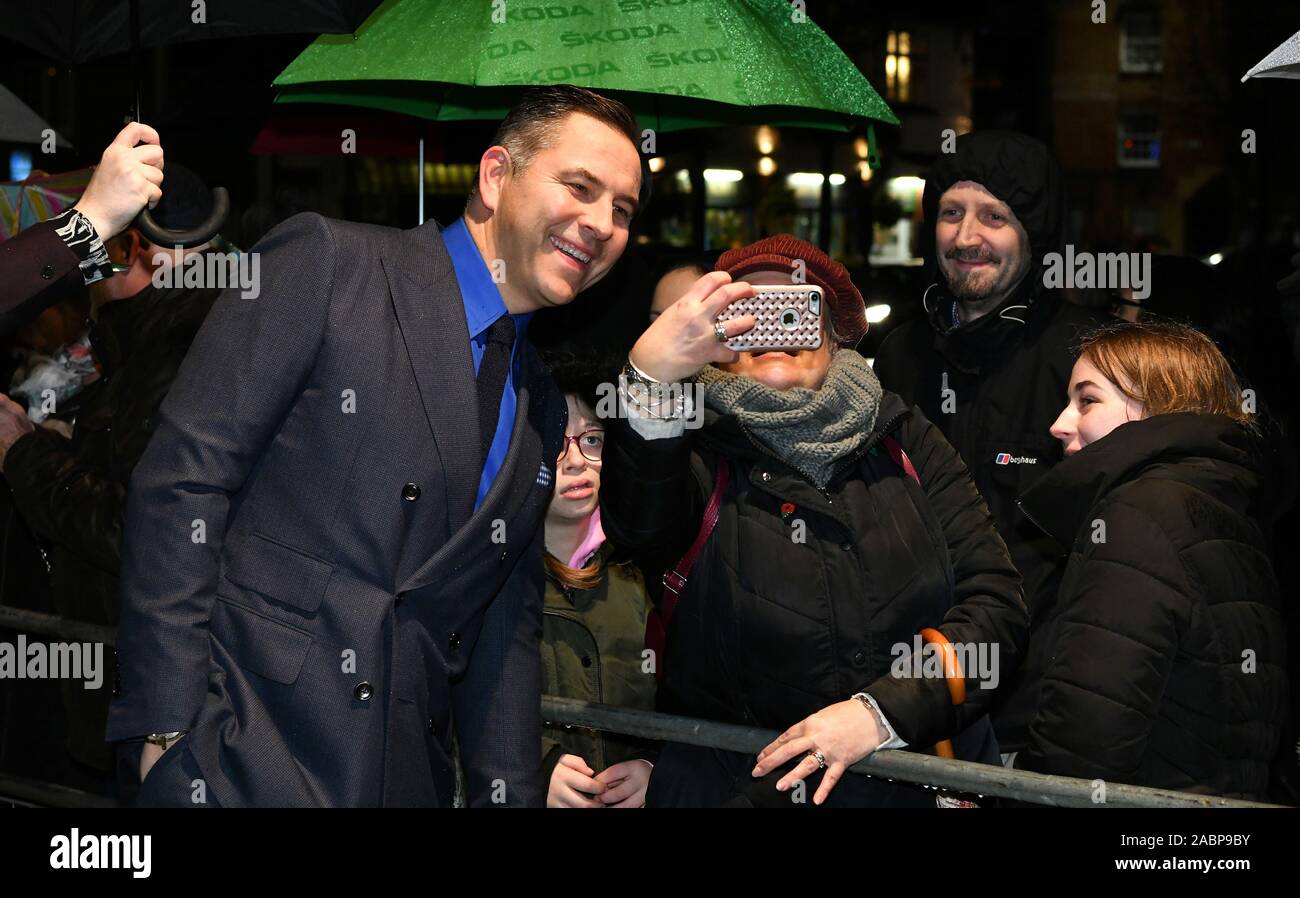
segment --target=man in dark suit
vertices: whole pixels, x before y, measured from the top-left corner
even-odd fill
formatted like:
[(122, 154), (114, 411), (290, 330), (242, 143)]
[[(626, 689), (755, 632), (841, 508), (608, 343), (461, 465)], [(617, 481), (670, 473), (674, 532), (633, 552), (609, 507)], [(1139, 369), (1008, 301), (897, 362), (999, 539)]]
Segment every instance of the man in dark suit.
[(109, 740), (143, 740), (141, 804), (182, 806), (450, 806), (454, 790), (453, 733), (458, 741), (470, 806), (540, 806), (544, 800), (536, 746), (540, 743), (541, 525), (565, 428), (565, 403), (522, 335), (533, 311), (563, 305), (605, 275), (624, 250), (643, 184), (636, 123), (626, 107), (579, 88), (556, 86), (531, 91), (507, 117), (483, 158), (465, 216), (442, 232), (434, 221), (408, 231), (296, 215), (260, 242), (262, 281), (256, 300), (228, 289), (211, 312), (162, 408), (155, 435), (131, 480), (123, 554), (119, 670), (108, 730)]
[(103, 243), (123, 231), (146, 204), (152, 209), (161, 197), (164, 157), (156, 130), (135, 121), (124, 127), (105, 150), (81, 198), (71, 210), (27, 228), (0, 244), (0, 336), (10, 333), (38, 315), (46, 308), (81, 289), (111, 275), (112, 267)]

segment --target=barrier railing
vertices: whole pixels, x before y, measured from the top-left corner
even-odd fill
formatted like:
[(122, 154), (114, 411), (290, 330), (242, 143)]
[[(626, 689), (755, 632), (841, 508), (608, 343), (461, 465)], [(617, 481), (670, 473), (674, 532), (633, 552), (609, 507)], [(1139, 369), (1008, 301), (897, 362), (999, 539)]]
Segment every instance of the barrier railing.
[[(1042, 774), (903, 751), (880, 751), (850, 768), (852, 773), (905, 781), (982, 796), (993, 796), (1058, 807), (1260, 808), (1285, 806), (1106, 782), (1103, 801), (1094, 800), (1100, 791), (1094, 781)], [(544, 695), (542, 702), (543, 718), (548, 721), (661, 741), (669, 741), (754, 754), (773, 741), (779, 732), (585, 702)]]
[[(1048, 775), (904, 751), (880, 751), (850, 768), (850, 772), (983, 796), (1001, 797), (1041, 805), (1065, 807), (1255, 808), (1286, 806), (1106, 782), (1103, 801), (1096, 800), (1100, 790), (1096, 781)], [(670, 741), (753, 754), (777, 738), (774, 731), (547, 696), (542, 697), (542, 716), (549, 722), (611, 732), (659, 741)], [(115, 644), (115, 629), (0, 605), (0, 629), (10, 629), (77, 640)], [(103, 798), (53, 785), (20, 780), (0, 774), (0, 795), (26, 800), (51, 799), (51, 806), (81, 806), (60, 803), (85, 797), (98, 803)]]

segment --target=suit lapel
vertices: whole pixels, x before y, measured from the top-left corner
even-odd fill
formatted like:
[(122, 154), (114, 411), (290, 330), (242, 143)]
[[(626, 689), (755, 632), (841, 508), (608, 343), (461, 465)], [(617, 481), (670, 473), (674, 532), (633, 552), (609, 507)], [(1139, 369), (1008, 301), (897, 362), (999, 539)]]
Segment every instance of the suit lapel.
[(449, 532), (454, 533), (461, 529), (472, 513), (481, 471), (476, 383), (464, 307), (453, 267), (434, 221), (404, 233), (400, 251), (385, 249), (383, 264), (389, 283), (394, 310), (414, 374), (421, 402), (444, 469)]
[(513, 528), (538, 526), (552, 492), (558, 447), (566, 424), (567, 409), (562, 403), (548, 402), (548, 380), (533, 349), (525, 345), (524, 378), (518, 389), (518, 399), (509, 448), (500, 470), (482, 504), (465, 525), (457, 529), (445, 544), (398, 588), (403, 592), (417, 590), (434, 582), (447, 571), (482, 552), (483, 542), (491, 532), (490, 522), (498, 518), (507, 521), (508, 539), (530, 540), (533, 533), (516, 533)]

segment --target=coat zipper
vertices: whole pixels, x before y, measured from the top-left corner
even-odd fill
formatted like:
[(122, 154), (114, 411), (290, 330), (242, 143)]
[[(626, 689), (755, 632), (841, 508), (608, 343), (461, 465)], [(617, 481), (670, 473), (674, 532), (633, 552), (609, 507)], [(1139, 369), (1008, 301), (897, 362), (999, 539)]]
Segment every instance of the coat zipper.
[(1051, 533), (1033, 516), (1023, 504), (1021, 499), (1016, 499), (1016, 505), (1019, 511), (1025, 515), (1027, 519), (1042, 531), (1042, 532), (1050, 537)]
[[(595, 672), (596, 686), (596, 703), (603, 704), (603, 683), (601, 675), (601, 664), (599, 644), (589, 627), (575, 616), (571, 616), (559, 611), (543, 609), (543, 614), (552, 616), (575, 624), (583, 629), (590, 639), (593, 655), (593, 667)], [(591, 730), (597, 748), (599, 769), (603, 770), (605, 766), (604, 761), (605, 750), (603, 732), (599, 730)]]
[[(790, 467), (797, 472), (824, 497), (829, 505), (833, 505), (833, 501), (826, 490), (816, 485), (812, 477), (806, 472), (777, 457), (754, 438), (747, 428), (741, 425), (740, 429), (760, 453)], [(879, 438), (866, 442), (842, 462), (832, 473), (832, 477), (849, 468), (879, 442)], [(838, 622), (835, 610), (833, 597), (828, 592), (826, 599), (832, 644), (838, 643)], [(883, 427), (877, 429), (876, 433), (882, 436), (890, 432), (909, 414), (905, 411), (896, 415)], [(748, 703), (742, 694), (741, 700), (748, 718), (754, 719)], [(841, 676), (838, 661), (835, 665), (836, 687), (840, 687)]]

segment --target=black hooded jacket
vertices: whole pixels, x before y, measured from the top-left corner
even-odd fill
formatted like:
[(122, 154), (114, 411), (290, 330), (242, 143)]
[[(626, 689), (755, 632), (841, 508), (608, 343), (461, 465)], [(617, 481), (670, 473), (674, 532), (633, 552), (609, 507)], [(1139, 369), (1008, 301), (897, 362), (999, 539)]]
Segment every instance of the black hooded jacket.
[[(1016, 508), (1017, 497), (1061, 459), (1061, 449), (1048, 430), (1064, 406), (1076, 341), (1082, 332), (1104, 320), (1092, 311), (1063, 302), (1058, 293), (1043, 287), (1043, 265), (1046, 254), (1063, 251), (1066, 209), (1060, 170), (1044, 145), (1026, 136), (1007, 132), (976, 132), (959, 137), (954, 154), (942, 157), (934, 166), (925, 186), (922, 240), (931, 282), (922, 300), (926, 315), (899, 327), (884, 340), (873, 365), (882, 385), (920, 408), (941, 430), (966, 463), (1024, 580), (1025, 597), (1032, 617), (1039, 596), (1053, 594), (1059, 581), (1061, 555), (1044, 535), (1026, 521)], [(1008, 204), (1026, 230), (1034, 262), (1018, 288), (998, 308), (973, 321), (953, 326), (954, 299), (937, 263), (934, 232), (940, 196), (956, 182), (972, 180)], [(1029, 710), (1016, 700), (1016, 680), (1005, 684), (993, 719), (1000, 743), (1007, 752), (1024, 746)]]
[(1257, 448), (1238, 424), (1219, 416), (1177, 412), (1125, 424), (1058, 465), (1023, 496), (1022, 510), (1071, 554), (1057, 602), (1036, 612), (1025, 670), (1036, 694), (1028, 748), (1017, 757), (1016, 766), (1047, 773), (1249, 798), (1263, 798), (1286, 707), (1285, 628), (1279, 609), (1279, 591), (1253, 500), (1258, 494)]

